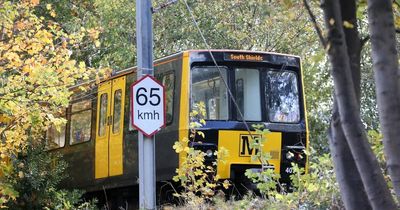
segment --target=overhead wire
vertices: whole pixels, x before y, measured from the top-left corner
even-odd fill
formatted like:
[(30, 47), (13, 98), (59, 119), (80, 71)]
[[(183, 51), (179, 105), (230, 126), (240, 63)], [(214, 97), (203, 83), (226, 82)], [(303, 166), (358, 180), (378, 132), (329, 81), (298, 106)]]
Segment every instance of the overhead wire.
[(252, 134), (248, 124), (244, 117), (244, 115), (240, 109), (240, 108), (232, 92), (229, 87), (227, 82), (224, 78), (222, 71), (215, 58), (208, 43), (207, 42), (202, 31), (199, 26), (199, 25), (194, 16), (192, 10), (188, 4), (186, 0), (183, 0), (188, 11), (191, 17), (192, 21), (200, 35), (204, 44), (205, 44), (207, 50), (211, 57), (211, 58), (219, 73), (222, 81), (227, 90), (228, 93), (235, 107), (238, 114), (239, 114), (244, 125), (251, 138), (253, 139), (253, 135)]

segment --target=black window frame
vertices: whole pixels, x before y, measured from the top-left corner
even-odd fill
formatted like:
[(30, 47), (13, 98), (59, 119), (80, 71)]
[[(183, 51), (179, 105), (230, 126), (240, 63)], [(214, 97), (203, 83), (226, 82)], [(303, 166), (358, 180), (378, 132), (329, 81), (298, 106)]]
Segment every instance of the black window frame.
[[(71, 102), (68, 109), (68, 116), (67, 131), (68, 133), (66, 134), (68, 138), (68, 144), (69, 146), (73, 146), (91, 142), (93, 138), (93, 114), (94, 114), (93, 110), (95, 110), (94, 107), (93, 98), (85, 98)], [(77, 142), (72, 143), (71, 133), (72, 131), (71, 126), (72, 128), (72, 117), (74, 114), (78, 114), (89, 110), (91, 111), (90, 118), (90, 136), (89, 140), (85, 141)], [(72, 109), (73, 104), (79, 103), (86, 100), (90, 101), (90, 108), (85, 109), (73, 112)]]
[[(165, 118), (166, 123), (166, 127), (167, 126), (171, 125), (174, 121), (175, 100), (176, 76), (175, 71), (173, 70), (169, 70), (156, 75), (155, 77), (159, 83), (163, 85), (165, 89), (165, 92), (167, 91), (166, 88), (163, 83), (163, 80), (164, 76), (172, 74), (173, 78), (172, 91), (172, 108), (171, 119), (169, 120), (167, 120), (167, 116), (168, 112), (167, 107), (164, 108), (166, 108), (165, 113), (166, 111), (165, 115), (166, 119)], [(167, 106), (167, 95), (165, 94), (165, 106)]]
[[(66, 113), (62, 116), (59, 117), (64, 117), (64, 118), (66, 121), (64, 129), (64, 145), (60, 147), (51, 148), (47, 148), (47, 140), (48, 142), (47, 135), (47, 130), (45, 134), (46, 148), (47, 151), (57, 150), (58, 149), (65, 148), (67, 144), (67, 141), (69, 144), (68, 128), (69, 124), (68, 115), (68, 110), (66, 107), (65, 112)], [(51, 127), (47, 128), (50, 129), (50, 128)]]
[[(125, 96), (122, 93), (122, 88), (117, 88), (119, 89), (113, 90), (113, 102), (112, 119), (112, 124), (110, 130), (113, 135), (120, 134), (121, 130), (121, 126), (123, 123), (123, 119), (122, 122), (121, 124), (121, 118), (123, 118), (122, 111), (124, 107), (123, 107), (124, 105), (122, 103), (122, 98)], [(120, 112), (119, 110), (120, 118), (118, 122), (119, 124), (118, 132), (114, 132), (115, 124), (115, 108), (116, 102), (115, 98), (117, 91), (120, 91), (120, 97), (121, 97), (119, 101), (120, 103)]]

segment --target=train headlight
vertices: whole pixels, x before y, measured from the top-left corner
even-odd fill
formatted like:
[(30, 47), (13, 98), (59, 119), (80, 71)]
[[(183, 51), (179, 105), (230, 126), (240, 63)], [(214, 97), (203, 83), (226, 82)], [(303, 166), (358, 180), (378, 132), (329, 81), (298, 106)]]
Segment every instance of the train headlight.
[(289, 150), (286, 154), (286, 159), (291, 160), (294, 156), (295, 155), (291, 152)]
[(213, 155), (213, 151), (210, 149), (209, 148), (206, 152), (206, 156), (208, 157), (212, 157)]

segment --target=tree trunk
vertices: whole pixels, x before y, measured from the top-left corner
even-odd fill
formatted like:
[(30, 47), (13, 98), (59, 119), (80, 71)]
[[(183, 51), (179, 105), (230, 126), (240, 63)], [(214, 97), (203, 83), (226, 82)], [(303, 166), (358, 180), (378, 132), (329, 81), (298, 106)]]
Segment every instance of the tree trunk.
[(335, 101), (334, 103), (332, 119), (330, 128), (329, 133), (329, 143), (330, 147), (331, 155), (334, 161), (334, 167), (336, 176), (339, 186), (341, 194), (342, 200), (347, 210), (356, 210), (361, 209), (366, 210), (371, 209), (367, 196), (365, 192), (361, 178), (356, 166), (355, 162), (350, 150), (342, 129), (340, 122), (338, 110)]
[(344, 39), (345, 35), (343, 30), (342, 17), (340, 9), (340, 2), (333, 0), (325, 0), (321, 5), (324, 11), (325, 20), (328, 31), (328, 54), (332, 67), (332, 75), (334, 80), (335, 98), (337, 102), (341, 124), (360, 175), (366, 192), (371, 205), (374, 209), (395, 209), (396, 207), (380, 169), (378, 162), (371, 149), (366, 136), (363, 125), (360, 118), (359, 108), (352, 78), (349, 56), (348, 57), (346, 43)]
[(388, 0), (368, 0), (368, 16), (369, 26), (372, 48), (372, 56), (376, 87), (377, 100), (380, 120), (383, 136), (384, 150), (386, 157), (388, 170), (397, 196), (400, 197), (400, 156), (399, 154), (400, 148), (400, 89), (398, 71), (398, 57), (396, 47), (395, 28), (392, 7), (392, 1)]
[[(335, 172), (342, 196), (342, 200), (347, 210), (348, 209), (371, 209), (367, 196), (365, 192), (361, 178), (350, 150), (340, 122), (339, 114), (336, 100), (334, 100), (332, 119), (329, 132), (329, 142), (331, 154), (334, 161)], [(356, 17), (356, 2), (354, 1), (341, 0), (341, 6), (342, 20), (350, 22), (354, 27), (344, 29), (345, 37), (350, 64), (352, 74), (352, 78), (358, 104), (360, 104), (360, 53), (361, 43), (358, 32)]]

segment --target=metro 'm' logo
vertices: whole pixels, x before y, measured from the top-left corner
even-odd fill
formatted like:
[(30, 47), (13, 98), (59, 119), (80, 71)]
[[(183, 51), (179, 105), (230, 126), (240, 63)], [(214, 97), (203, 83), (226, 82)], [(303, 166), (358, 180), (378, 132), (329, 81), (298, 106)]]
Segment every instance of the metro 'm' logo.
[[(244, 157), (248, 157), (257, 153), (258, 153), (258, 149), (251, 148), (250, 145), (252, 140), (250, 136), (251, 135), (240, 135), (240, 137), (239, 156)], [(253, 135), (253, 138), (258, 137), (260, 136), (258, 135)]]

